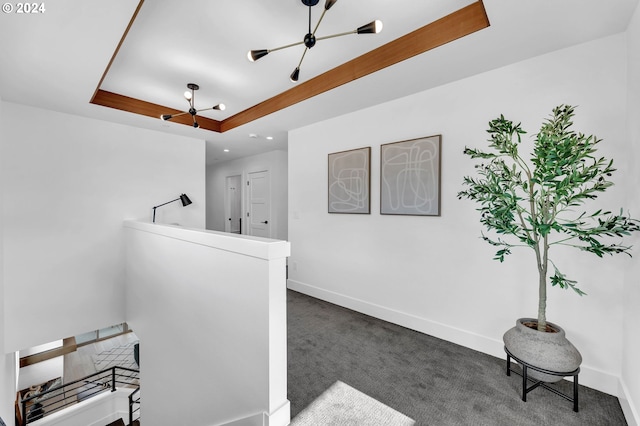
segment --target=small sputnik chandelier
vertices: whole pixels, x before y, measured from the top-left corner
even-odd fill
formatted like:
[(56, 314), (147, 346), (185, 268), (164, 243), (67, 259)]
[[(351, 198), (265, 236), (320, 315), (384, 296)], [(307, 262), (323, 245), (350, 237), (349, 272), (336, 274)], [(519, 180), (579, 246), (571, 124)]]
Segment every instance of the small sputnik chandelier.
[(194, 83), (190, 83), (186, 85), (189, 90), (184, 92), (184, 97), (189, 103), (189, 109), (188, 111), (176, 114), (164, 114), (159, 117), (164, 121), (170, 120), (173, 118), (184, 115), (189, 114), (192, 116), (193, 124), (193, 128), (200, 128), (196, 118), (197, 113), (208, 110), (218, 110), (223, 111), (227, 107), (222, 103), (218, 104), (212, 107), (196, 110), (194, 106), (195, 91), (199, 89), (198, 85)]

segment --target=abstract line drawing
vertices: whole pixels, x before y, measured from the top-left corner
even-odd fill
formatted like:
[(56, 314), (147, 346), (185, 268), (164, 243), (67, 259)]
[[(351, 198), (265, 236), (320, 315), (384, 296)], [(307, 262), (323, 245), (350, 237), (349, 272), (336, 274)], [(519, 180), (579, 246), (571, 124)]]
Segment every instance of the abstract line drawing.
[(328, 154), (328, 213), (347, 213), (370, 214), (370, 159), (371, 147), (357, 149)]
[(381, 145), (381, 208), (380, 213), (394, 215), (417, 215), (440, 216), (440, 159), (441, 135), (427, 137)]

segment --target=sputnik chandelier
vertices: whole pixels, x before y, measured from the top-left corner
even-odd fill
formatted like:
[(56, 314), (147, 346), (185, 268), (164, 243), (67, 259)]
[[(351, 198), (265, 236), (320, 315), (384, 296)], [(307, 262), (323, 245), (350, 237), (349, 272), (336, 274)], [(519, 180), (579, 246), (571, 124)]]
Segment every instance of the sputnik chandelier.
[(164, 114), (159, 117), (164, 121), (166, 121), (176, 117), (188, 114), (191, 114), (194, 128), (199, 128), (199, 125), (196, 119), (196, 114), (199, 112), (209, 110), (225, 110), (226, 106), (221, 103), (209, 108), (199, 109), (201, 110), (196, 110), (194, 106), (195, 91), (199, 90), (199, 86), (194, 83), (189, 83), (186, 87), (191, 91), (185, 91), (184, 94), (185, 99), (189, 102), (189, 111), (176, 114)]
[(309, 7), (309, 26), (308, 33), (304, 36), (304, 40), (300, 42), (290, 44), (272, 49), (266, 49), (252, 50), (248, 52), (247, 56), (250, 61), (254, 62), (272, 52), (299, 45), (304, 43), (305, 49), (299, 63), (290, 76), (291, 82), (297, 82), (299, 78), (300, 68), (303, 60), (308, 50), (315, 46), (316, 42), (322, 40), (352, 34), (372, 34), (379, 33), (382, 29), (382, 21), (376, 20), (360, 27), (355, 30), (316, 38), (315, 34), (325, 14), (338, 0), (326, 0), (322, 14), (313, 31), (311, 31), (311, 7), (317, 5), (320, 0), (301, 0), (304, 5)]

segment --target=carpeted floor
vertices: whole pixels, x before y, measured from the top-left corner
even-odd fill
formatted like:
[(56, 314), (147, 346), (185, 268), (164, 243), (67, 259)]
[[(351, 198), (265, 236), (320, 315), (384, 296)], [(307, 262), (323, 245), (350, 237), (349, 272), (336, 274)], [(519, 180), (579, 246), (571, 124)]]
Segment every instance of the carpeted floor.
[[(580, 413), (572, 412), (572, 403), (540, 387), (528, 394), (527, 402), (521, 401), (521, 378), (514, 374), (509, 378), (505, 372), (505, 359), (500, 359), (321, 301), (293, 291), (288, 290), (288, 397), (291, 403), (292, 418), (338, 380), (343, 382), (415, 420), (417, 425), (456, 426), (464, 425), (491, 426), (572, 426), (614, 426), (627, 425), (617, 398), (580, 385)], [(573, 387), (570, 382), (563, 381), (557, 385), (565, 393), (570, 393)]]
[(415, 422), (411, 419), (348, 385), (338, 380), (334, 384), (295, 417), (289, 426), (315, 426), (319, 425), (328, 426), (414, 426)]

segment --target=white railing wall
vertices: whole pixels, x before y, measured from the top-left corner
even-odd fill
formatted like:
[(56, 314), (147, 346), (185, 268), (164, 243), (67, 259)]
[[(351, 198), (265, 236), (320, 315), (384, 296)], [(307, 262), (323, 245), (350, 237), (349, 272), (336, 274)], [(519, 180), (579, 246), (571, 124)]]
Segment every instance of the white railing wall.
[(144, 424), (206, 426), (229, 424), (286, 426), (290, 419), (289, 403), (287, 399), (286, 326), (286, 259), (290, 252), (289, 242), (141, 222), (127, 221), (125, 225), (126, 287), (126, 320), (140, 339), (140, 363), (144, 397), (141, 408)]
[(113, 392), (107, 391), (88, 399), (36, 421), (30, 422), (28, 426), (103, 426), (116, 420), (121, 417), (128, 424), (129, 413), (128, 398), (133, 389), (129, 388), (122, 388)]

